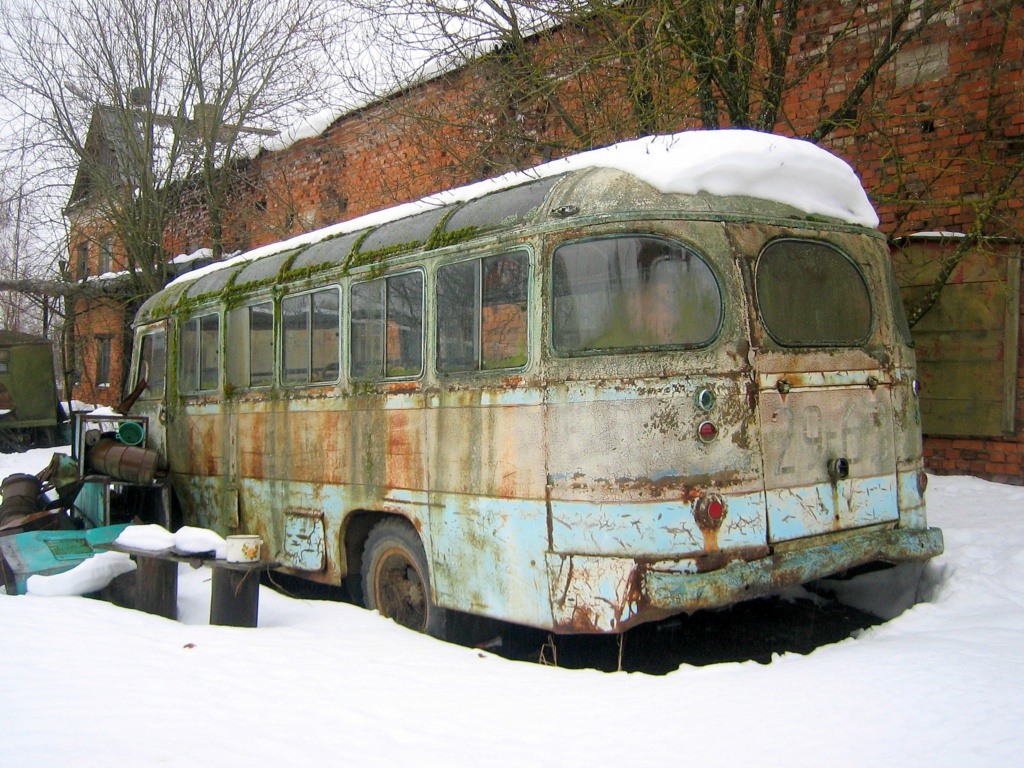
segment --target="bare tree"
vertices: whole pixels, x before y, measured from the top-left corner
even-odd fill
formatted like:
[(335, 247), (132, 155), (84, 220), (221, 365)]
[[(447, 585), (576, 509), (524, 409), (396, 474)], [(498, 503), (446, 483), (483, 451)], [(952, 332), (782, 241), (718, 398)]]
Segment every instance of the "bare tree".
[(66, 252), (63, 226), (53, 226), (53, 222), (48, 221), (37, 197), (31, 194), (34, 181), (23, 166), (19, 165), (0, 171), (0, 328), (49, 336), (51, 322), (59, 313), (60, 302), (55, 296), (12, 288), (12, 282), (24, 285), (41, 278), (43, 282), (60, 278), (50, 269), (58, 263), (58, 256)]
[[(599, 145), (619, 138), (693, 127), (736, 127), (770, 131), (787, 124), (798, 134), (818, 143), (851, 124), (882, 70), (903, 47), (920, 37), (952, 5), (951, 0), (895, 0), (869, 5), (840, 2), (811, 5), (790, 0), (554, 0), (367, 0), (362, 10), (374, 32), (374, 44), (390, 51), (384, 61), (412, 63), (393, 72), (396, 83), (471, 62), (487, 75), (488, 87), (478, 92), (479, 110), (465, 110), (462, 128), (483, 115), (503, 114), (507, 119), (489, 121), (504, 142), (532, 149), (509, 157), (511, 164)], [(814, 120), (795, 125), (785, 109), (786, 99), (828, 73), (840, 53), (850, 62), (850, 47), (861, 47), (859, 70), (842, 74), (849, 83), (840, 99), (820, 93)], [(381, 89), (381, 67), (374, 67), (367, 90)], [(402, 58), (390, 52), (395, 50), (413, 51)], [(449, 125), (459, 122), (458, 115), (449, 115)]]
[[(209, 222), (210, 243), (216, 253), (222, 249), (224, 192), (234, 161), (258, 151), (259, 141), (300, 116), (320, 107), (332, 88), (324, 69), (329, 47), (342, 38), (325, 34), (331, 25), (339, 33), (338, 20), (315, 4), (299, 0), (253, 3), (249, 0), (68, 0), (9, 0), (0, 9), (0, 96), (8, 113), (19, 115), (32, 127), (25, 136), (0, 136), (7, 148), (6, 165), (28, 167), (39, 189), (62, 189), (72, 230), (70, 265), (63, 273), (77, 280), (77, 287), (35, 286), (44, 294), (82, 295), (86, 282), (77, 262), (76, 248), (95, 251), (99, 245), (128, 276), (115, 282), (119, 298), (129, 308), (164, 285), (169, 271), (164, 236), (190, 198), (198, 197)], [(60, 209), (49, 209), (57, 221)]]
[(87, 217), (105, 222), (119, 241), (127, 267), (145, 294), (161, 286), (164, 275), (163, 233), (180, 200), (187, 179), (200, 172), (206, 204), (210, 210), (213, 248), (221, 244), (220, 212), (226, 171), (236, 157), (256, 150), (256, 140), (319, 104), (325, 83), (322, 54), (328, 15), (312, 4), (291, 0), (259, 5), (243, 0), (218, 0), (197, 4), (182, 0), (79, 0), (50, 4), (19, 0), (3, 8), (2, 22), (8, 39), (0, 70), (7, 92), (19, 94), (24, 100), (11, 106), (24, 108), (40, 129), (32, 148), (66, 174), (78, 173), (69, 208), (88, 207)]

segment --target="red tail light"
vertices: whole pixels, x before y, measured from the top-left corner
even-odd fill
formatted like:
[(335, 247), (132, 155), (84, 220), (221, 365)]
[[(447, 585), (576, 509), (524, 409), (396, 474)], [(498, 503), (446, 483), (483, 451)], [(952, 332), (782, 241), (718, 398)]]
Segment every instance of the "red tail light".
[(693, 509), (694, 518), (700, 528), (704, 530), (715, 530), (719, 528), (727, 512), (725, 501), (716, 493), (710, 493), (699, 498), (696, 502)]
[(725, 509), (723, 502), (718, 499), (714, 499), (707, 505), (707, 513), (709, 518), (717, 521), (721, 520), (724, 515)]

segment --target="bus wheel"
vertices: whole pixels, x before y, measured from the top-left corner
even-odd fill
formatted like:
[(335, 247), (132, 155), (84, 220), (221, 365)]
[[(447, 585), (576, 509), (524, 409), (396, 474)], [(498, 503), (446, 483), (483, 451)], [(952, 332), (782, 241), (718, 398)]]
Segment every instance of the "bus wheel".
[(423, 547), (414, 529), (405, 520), (388, 519), (379, 523), (371, 530), (364, 548), (361, 574), (364, 603), (366, 607), (394, 620), (401, 625), (440, 638), (445, 638), (446, 610), (431, 603), (429, 573)]

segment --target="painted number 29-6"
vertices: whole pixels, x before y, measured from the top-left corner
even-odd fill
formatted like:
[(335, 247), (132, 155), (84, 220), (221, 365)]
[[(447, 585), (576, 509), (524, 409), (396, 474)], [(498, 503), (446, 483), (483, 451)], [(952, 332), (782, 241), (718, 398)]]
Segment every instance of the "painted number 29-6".
[(880, 446), (871, 446), (868, 442), (870, 436), (877, 433), (871, 426), (878, 423), (878, 405), (865, 403), (848, 403), (842, 414), (825, 412), (817, 405), (778, 408), (772, 414), (768, 438), (779, 445), (775, 469), (776, 475), (790, 475), (823, 469), (829, 459), (844, 457), (852, 466), (865, 462), (875, 464), (880, 457), (875, 454)]

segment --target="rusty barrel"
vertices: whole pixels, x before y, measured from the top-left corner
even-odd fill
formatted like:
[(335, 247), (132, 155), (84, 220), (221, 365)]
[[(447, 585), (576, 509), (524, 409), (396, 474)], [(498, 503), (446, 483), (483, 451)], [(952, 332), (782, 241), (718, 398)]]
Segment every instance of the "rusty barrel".
[(149, 484), (154, 478), (159, 456), (156, 450), (124, 444), (113, 438), (104, 437), (88, 449), (88, 456), (91, 467), (95, 472), (126, 481), (143, 484)]
[(4, 498), (0, 508), (0, 523), (13, 517), (26, 515), (42, 510), (46, 501), (41, 492), (41, 481), (35, 475), (16, 473), (5, 478), (0, 485), (0, 494)]

